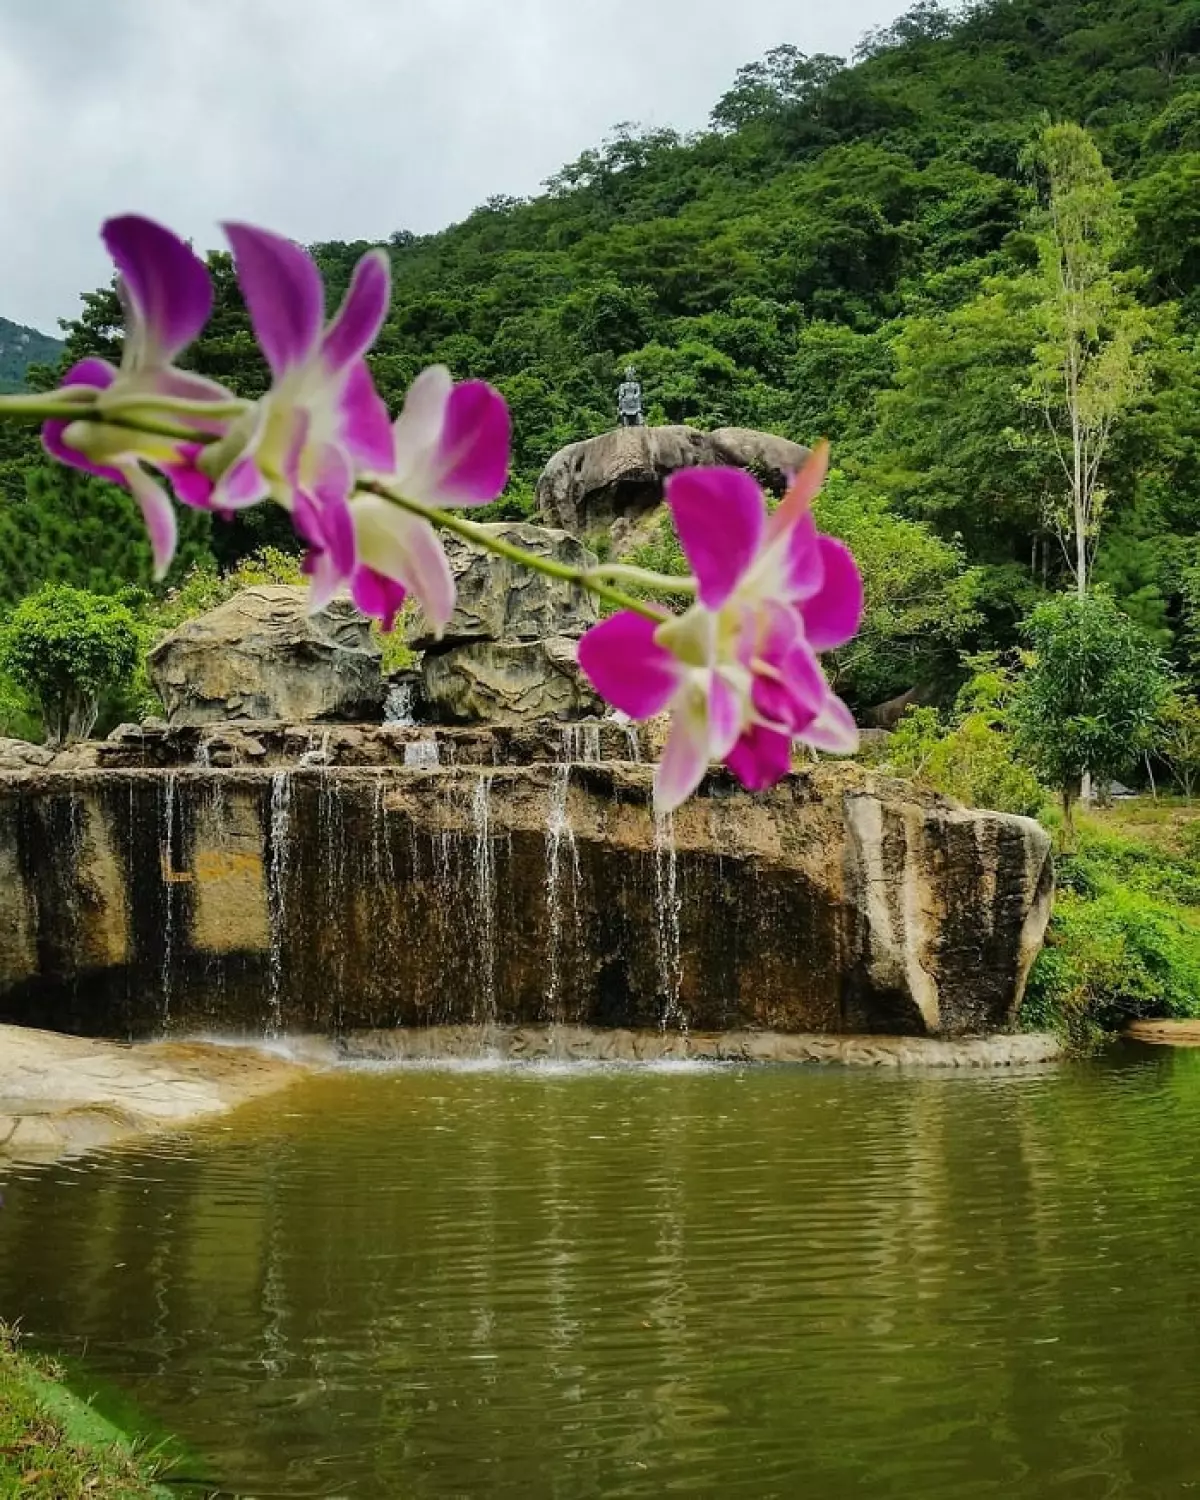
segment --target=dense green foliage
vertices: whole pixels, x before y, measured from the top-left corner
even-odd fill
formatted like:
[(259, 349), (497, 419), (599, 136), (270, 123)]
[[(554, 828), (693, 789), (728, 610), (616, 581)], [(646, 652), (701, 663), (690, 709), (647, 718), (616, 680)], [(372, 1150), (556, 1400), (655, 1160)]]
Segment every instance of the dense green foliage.
[(62, 352), (62, 341), (0, 317), (0, 393), (26, 389), (28, 372), (31, 366), (56, 364)]
[(101, 697), (131, 683), (139, 663), (142, 643), (134, 613), (120, 598), (94, 595), (67, 585), (47, 584), (16, 606), (0, 638), (0, 665), (15, 683), (31, 692), (39, 703), (47, 739), (54, 744), (89, 735), (95, 723)]

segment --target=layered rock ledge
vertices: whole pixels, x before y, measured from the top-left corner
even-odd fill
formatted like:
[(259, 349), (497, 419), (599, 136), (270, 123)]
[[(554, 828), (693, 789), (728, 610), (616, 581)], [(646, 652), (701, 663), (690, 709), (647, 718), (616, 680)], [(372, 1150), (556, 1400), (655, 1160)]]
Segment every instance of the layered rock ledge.
[(1033, 821), (967, 809), (848, 764), (822, 764), (794, 773), (768, 794), (751, 798), (718, 771), (669, 824), (650, 814), (650, 765), (588, 763), (344, 768), (326, 765), (59, 772), (34, 769), (0, 777), (0, 1020), (120, 1037), (216, 1030), (254, 1035), (454, 1024), (591, 1026), (618, 1029), (967, 1036), (1009, 1028), (1049, 916), (1052, 882), (1048, 835)]

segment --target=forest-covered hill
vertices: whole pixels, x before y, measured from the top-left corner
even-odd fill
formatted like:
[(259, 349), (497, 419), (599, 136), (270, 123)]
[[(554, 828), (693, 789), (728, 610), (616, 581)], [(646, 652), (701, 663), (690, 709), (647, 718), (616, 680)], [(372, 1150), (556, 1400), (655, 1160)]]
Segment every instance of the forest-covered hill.
[(12, 392), (24, 389), (27, 369), (34, 364), (53, 364), (60, 358), (63, 346), (61, 341), (30, 328), (0, 317), (0, 392)]
[[(1186, 662), (1200, 590), (1200, 11), (1198, 0), (988, 0), (954, 13), (922, 0), (891, 26), (867, 35), (852, 60), (806, 55), (789, 42), (739, 70), (699, 135), (623, 128), (559, 172), (534, 200), (493, 199), (441, 234), (392, 234), (395, 304), (371, 362), (391, 405), (431, 359), (499, 384), (514, 411), (517, 469), (504, 506), (527, 508), (534, 476), (558, 445), (612, 426), (614, 386), (626, 361), (638, 364), (653, 420), (760, 426), (804, 441), (830, 436), (839, 470), (827, 510), (874, 570), (874, 643), (846, 684), (859, 704), (920, 681), (950, 690), (960, 652), (1007, 645), (1039, 592), (1065, 580), (1065, 562), (1050, 520), (1063, 484), (1029, 395), (1038, 336), (1036, 220), (1043, 191), (1031, 149), (1048, 120), (1079, 122), (1091, 132), (1119, 188), (1127, 219), (1118, 258), (1124, 285), (1146, 311), (1143, 386), (1110, 446), (1103, 474), (1104, 521), (1095, 570), (1136, 618)], [(109, 590), (149, 573), (131, 505), (95, 484), (42, 467), (28, 437), (0, 431), (0, 517), (9, 599), (50, 575)], [(265, 382), (226, 258), (214, 257), (218, 312), (192, 356), (195, 366), (252, 396)], [(212, 546), (224, 560), (279, 535), (279, 518), (256, 512), (228, 528), (192, 518), (185, 560)], [(90, 295), (68, 335), (68, 356), (112, 351), (118, 308), (108, 289)], [(336, 297), (364, 245), (332, 242), (315, 248)]]

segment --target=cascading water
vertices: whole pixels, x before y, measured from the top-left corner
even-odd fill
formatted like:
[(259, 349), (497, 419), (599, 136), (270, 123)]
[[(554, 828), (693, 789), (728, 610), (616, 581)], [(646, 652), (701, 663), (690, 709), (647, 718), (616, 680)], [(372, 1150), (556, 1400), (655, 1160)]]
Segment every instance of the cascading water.
[(678, 887), (677, 858), (672, 814), (656, 814), (654, 818), (655, 840), (655, 902), (659, 979), (662, 1004), (661, 1025), (664, 1030), (673, 1025), (687, 1029), (679, 1004), (682, 978), (682, 958), (680, 920), (682, 902)]
[(599, 763), (602, 757), (601, 750), (601, 725), (594, 723), (564, 724), (561, 729), (562, 741), (561, 759), (569, 763)]
[(172, 771), (165, 779), (163, 797), (162, 875), (164, 891), (164, 921), (160, 1019), (164, 1029), (169, 1020), (171, 1003), (174, 955), (176, 893), (178, 884), (175, 867), (177, 788), (177, 775)]
[(206, 769), (211, 767), (211, 759), (210, 742), (204, 738), (200, 738), (197, 743), (194, 754), (194, 762), (197, 767)]
[(287, 879), (290, 847), (291, 802), (292, 780), (289, 771), (278, 771), (271, 776), (269, 823), (268, 908), (270, 931), (269, 970), (269, 1012), (267, 1024), (267, 1036), (278, 1036), (282, 1028), (282, 982)]
[(551, 1024), (558, 1025), (563, 1022), (561, 965), (564, 927), (563, 876), (571, 885), (571, 920), (577, 924), (580, 874), (578, 851), (568, 809), (571, 765), (568, 761), (554, 768), (546, 834), (546, 899), (548, 919), (548, 940), (546, 1008)]
[(440, 766), (440, 753), (437, 739), (431, 735), (405, 743), (403, 750), (403, 763), (405, 767), (413, 769), (432, 769)]
[(402, 682), (391, 685), (384, 701), (383, 713), (384, 723), (401, 726), (413, 726), (417, 722), (414, 714), (415, 692), (414, 684), (410, 682)]
[(493, 1028), (497, 1022), (495, 963), (495, 935), (496, 899), (494, 854), (490, 832), (490, 808), (491, 776), (482, 773), (477, 779), (472, 798), (472, 819), (474, 835), (474, 894), (477, 948), (478, 999), (476, 1005), (476, 1022), (486, 1028)]

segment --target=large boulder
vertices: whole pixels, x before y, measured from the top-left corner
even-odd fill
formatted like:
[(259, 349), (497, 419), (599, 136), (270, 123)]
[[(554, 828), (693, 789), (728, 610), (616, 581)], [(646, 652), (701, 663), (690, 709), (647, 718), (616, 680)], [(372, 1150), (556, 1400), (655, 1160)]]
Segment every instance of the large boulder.
[(440, 722), (459, 723), (521, 724), (540, 719), (574, 720), (604, 709), (577, 664), (575, 640), (561, 637), (530, 641), (470, 641), (446, 651), (425, 654), (423, 665), (423, 692), (426, 706)]
[(537, 484), (538, 512), (552, 525), (582, 535), (608, 527), (618, 518), (641, 515), (662, 502), (664, 481), (677, 470), (704, 465), (730, 466), (751, 469), (768, 490), (779, 495), (808, 455), (808, 449), (787, 439), (750, 429), (724, 428), (708, 432), (677, 426), (621, 428), (565, 447), (551, 458)]
[[(450, 535), (443, 539), (457, 586), (457, 607), (439, 643), (418, 611), (405, 628), (407, 641), (415, 649), (479, 641), (534, 641), (553, 636), (578, 637), (598, 620), (593, 597), (579, 587), (533, 572), (502, 556)], [(577, 539), (560, 530), (519, 523), (495, 523), (482, 528), (489, 533), (526, 551), (578, 569), (596, 565), (596, 558)]]
[(380, 649), (371, 634), (370, 623), (347, 601), (337, 600), (316, 616), (308, 614), (306, 588), (269, 585), (247, 588), (219, 607), (177, 628), (153, 649), (148, 662), (151, 679), (173, 725), (197, 725), (238, 719), (339, 720), (379, 717), (385, 692)]

